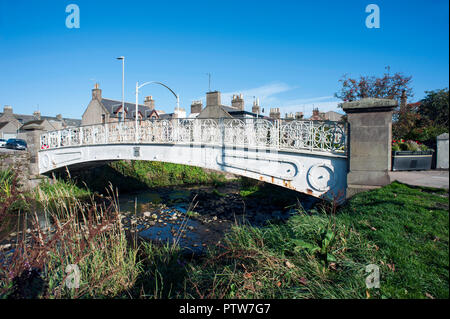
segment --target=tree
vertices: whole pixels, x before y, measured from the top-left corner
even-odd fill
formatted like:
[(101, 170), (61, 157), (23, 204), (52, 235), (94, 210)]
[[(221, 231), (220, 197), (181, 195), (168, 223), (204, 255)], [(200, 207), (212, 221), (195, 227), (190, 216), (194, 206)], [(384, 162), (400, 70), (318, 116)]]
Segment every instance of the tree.
[(427, 118), (436, 126), (442, 126), (448, 129), (449, 123), (449, 89), (447, 88), (431, 91), (424, 91), (428, 95), (423, 99), (421, 101), (421, 106), (419, 112), (420, 115)]
[(370, 76), (362, 76), (358, 79), (349, 78), (346, 74), (338, 81), (342, 83), (342, 86), (339, 92), (335, 93), (335, 96), (345, 102), (352, 101), (364, 98), (387, 98), (399, 100), (399, 104), (403, 91), (407, 99), (413, 96), (412, 88), (410, 87), (412, 76), (405, 76), (401, 73), (396, 73), (392, 75), (389, 73), (390, 68), (386, 66), (387, 72), (382, 77)]
[(435, 143), (436, 136), (448, 131), (449, 127), (449, 93), (448, 88), (425, 92), (427, 95), (419, 102), (408, 104), (404, 103), (395, 113), (392, 129), (394, 138), (398, 139), (402, 138), (425, 142), (431, 145)]

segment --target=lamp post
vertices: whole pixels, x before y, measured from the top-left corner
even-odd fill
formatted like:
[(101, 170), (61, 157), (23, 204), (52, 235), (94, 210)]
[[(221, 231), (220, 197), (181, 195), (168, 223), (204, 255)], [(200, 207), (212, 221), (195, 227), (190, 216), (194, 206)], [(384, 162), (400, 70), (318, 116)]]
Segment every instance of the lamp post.
[(136, 92), (135, 90), (136, 95), (136, 99), (135, 116), (135, 142), (138, 143), (138, 123), (137, 119), (138, 113), (138, 99), (139, 89), (149, 84), (157, 84), (162, 86), (168, 89), (175, 97), (177, 101), (177, 109), (179, 109), (179, 95), (178, 95), (171, 89), (166, 85), (160, 82), (154, 81), (149, 81), (151, 82), (146, 82), (140, 85), (138, 84), (140, 83), (136, 82)]
[(124, 113), (124, 69), (125, 57), (123, 56), (121, 56), (115, 59), (120, 60), (122, 60), (122, 110)]

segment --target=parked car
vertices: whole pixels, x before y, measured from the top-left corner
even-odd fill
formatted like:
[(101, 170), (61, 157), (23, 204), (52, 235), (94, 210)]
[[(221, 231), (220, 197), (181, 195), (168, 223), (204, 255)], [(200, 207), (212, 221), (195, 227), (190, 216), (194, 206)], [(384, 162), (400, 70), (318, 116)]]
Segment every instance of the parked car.
[(6, 143), (6, 148), (11, 149), (22, 150), (26, 150), (27, 148), (27, 142), (21, 139), (8, 139)]
[(8, 141), (4, 140), (6, 139), (0, 138), (0, 148), (4, 148), (6, 146), (6, 142)]

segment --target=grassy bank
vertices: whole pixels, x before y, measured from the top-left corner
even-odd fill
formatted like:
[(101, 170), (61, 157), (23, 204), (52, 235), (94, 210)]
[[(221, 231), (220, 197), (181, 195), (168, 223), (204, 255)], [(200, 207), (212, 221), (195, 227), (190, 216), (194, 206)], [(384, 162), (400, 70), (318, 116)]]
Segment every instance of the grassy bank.
[[(65, 213), (56, 215), (61, 224), (70, 225), (58, 237), (65, 250), (51, 250), (44, 262), (35, 266), (40, 269), (37, 276), (43, 282), (40, 297), (193, 298), (449, 298), (449, 233), (448, 192), (435, 189), (409, 187), (398, 182), (379, 189), (357, 195), (336, 211), (331, 206), (323, 205), (308, 213), (300, 211), (285, 223), (273, 223), (266, 227), (234, 226), (222, 244), (212, 249), (202, 258), (188, 259), (176, 246), (143, 244), (138, 247), (126, 243), (118, 219), (108, 213), (111, 209), (97, 208), (75, 201), (69, 205), (62, 198), (56, 201)], [(78, 264), (83, 275), (79, 290), (62, 289), (65, 278), (65, 266), (71, 263)], [(366, 284), (366, 267), (370, 263), (380, 268), (380, 288), (367, 289)], [(17, 280), (6, 280), (5, 274), (2, 286), (8, 297), (18, 293)], [(247, 185), (242, 196), (258, 196), (261, 189), (252, 185)], [(20, 278), (27, 269), (19, 262), (15, 278)], [(87, 219), (97, 221), (84, 227)], [(84, 223), (79, 219), (80, 213), (84, 216)], [(53, 207), (48, 206), (50, 214)]]
[(75, 177), (79, 186), (87, 185), (91, 190), (99, 192), (104, 192), (110, 181), (121, 193), (129, 191), (138, 191), (143, 189), (178, 185), (201, 184), (205, 185), (210, 184), (216, 185), (225, 182), (225, 178), (223, 174), (212, 172), (207, 172), (201, 168), (197, 167), (161, 162), (137, 161), (118, 161), (93, 169), (90, 173), (81, 175)]
[[(228, 235), (224, 245), (211, 252), (205, 259), (180, 263), (179, 256), (170, 256), (167, 247), (153, 249), (150, 256), (159, 256), (156, 263), (149, 263), (153, 273), (158, 273), (159, 279), (155, 286), (148, 287), (149, 283), (139, 286), (139, 290), (147, 297), (222, 298), (449, 298), (449, 239), (448, 192), (424, 188), (413, 188), (396, 182), (381, 189), (357, 195), (332, 215), (328, 207), (311, 214), (299, 213), (284, 224), (274, 224), (261, 228), (244, 226), (234, 227)], [(378, 265), (380, 272), (380, 288), (367, 289), (365, 282), (367, 275), (366, 266), (370, 264)], [(156, 287), (165, 287), (163, 292)]]

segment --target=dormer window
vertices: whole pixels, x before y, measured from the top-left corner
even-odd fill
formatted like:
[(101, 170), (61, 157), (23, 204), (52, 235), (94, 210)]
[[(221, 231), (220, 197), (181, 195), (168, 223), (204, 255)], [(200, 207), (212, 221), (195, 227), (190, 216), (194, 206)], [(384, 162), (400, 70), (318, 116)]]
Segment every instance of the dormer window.
[(123, 120), (123, 112), (118, 112), (118, 118), (119, 122), (122, 122)]

